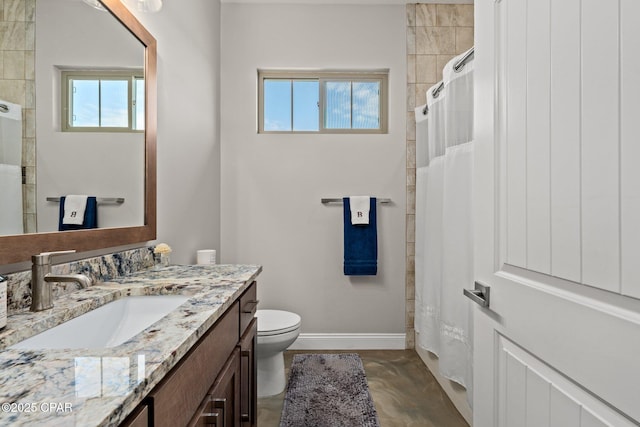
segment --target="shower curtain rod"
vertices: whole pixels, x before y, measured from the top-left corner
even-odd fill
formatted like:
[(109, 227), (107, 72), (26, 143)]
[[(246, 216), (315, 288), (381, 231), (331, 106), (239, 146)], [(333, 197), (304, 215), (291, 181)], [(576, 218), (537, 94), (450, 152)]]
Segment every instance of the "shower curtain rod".
[(465, 54), (456, 64), (454, 64), (453, 68), (455, 72), (459, 72), (469, 60), (473, 59), (474, 55), (474, 47), (471, 47)]
[[(459, 72), (464, 66), (466, 64), (474, 57), (474, 47), (470, 48), (462, 58), (454, 64), (453, 68), (454, 72)], [(444, 87), (444, 83), (442, 80), (440, 83), (432, 92), (433, 98), (437, 98)], [(428, 112), (428, 107), (426, 104), (423, 110), (423, 115), (426, 115)]]

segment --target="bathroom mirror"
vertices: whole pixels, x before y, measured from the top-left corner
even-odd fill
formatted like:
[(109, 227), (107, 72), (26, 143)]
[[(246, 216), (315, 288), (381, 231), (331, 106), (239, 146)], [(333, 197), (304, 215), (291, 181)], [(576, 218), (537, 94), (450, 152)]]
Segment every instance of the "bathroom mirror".
[[(31, 255), (46, 251), (73, 249), (79, 252), (144, 242), (155, 239), (156, 235), (156, 130), (157, 126), (156, 85), (156, 41), (153, 37), (119, 0), (100, 0), (107, 11), (92, 9), (80, 0), (63, 0), (67, 2), (76, 2), (93, 13), (102, 14), (120, 24), (120, 29), (136, 43), (140, 43), (140, 65), (144, 67), (144, 131), (135, 134), (140, 140), (139, 145), (138, 164), (140, 181), (137, 185), (141, 192), (139, 220), (135, 220), (131, 225), (72, 231), (49, 231), (18, 235), (0, 235), (0, 265), (21, 262), (30, 260)], [(68, 156), (76, 156), (75, 162), (93, 164), (97, 167), (103, 167), (105, 157), (98, 152), (94, 152), (89, 148), (87, 152), (92, 154), (87, 159), (87, 154), (81, 156), (76, 149)], [(104, 165), (114, 177), (119, 175), (126, 162), (131, 156), (121, 152), (111, 164)], [(43, 166), (52, 170), (51, 179), (57, 179), (56, 170), (61, 170), (56, 163), (49, 164), (48, 159), (38, 155), (38, 167)], [(65, 194), (46, 194), (38, 187), (35, 191), (39, 200)], [(45, 141), (36, 134), (36, 151)], [(99, 197), (122, 197), (117, 194), (94, 194)], [(53, 126), (60, 126), (60, 121), (51, 120)], [(58, 66), (74, 65), (59, 62)], [(52, 108), (61, 108), (51, 101)], [(118, 46), (114, 44), (111, 48), (117, 52)], [(88, 142), (91, 137), (89, 132), (86, 137)], [(82, 174), (75, 179), (83, 180)], [(88, 57), (92, 52), (85, 50)], [(78, 37), (82, 38), (83, 34), (79, 32)], [(53, 208), (57, 213), (58, 205)], [(73, 44), (67, 49), (74, 49)], [(38, 112), (35, 117), (42, 117)]]

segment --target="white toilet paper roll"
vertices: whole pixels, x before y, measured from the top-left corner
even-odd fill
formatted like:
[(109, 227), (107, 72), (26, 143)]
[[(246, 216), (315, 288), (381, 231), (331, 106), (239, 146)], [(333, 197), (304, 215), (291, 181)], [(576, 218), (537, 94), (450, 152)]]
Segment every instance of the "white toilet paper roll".
[(212, 265), (216, 264), (216, 250), (209, 249), (205, 249), (203, 250), (198, 250), (197, 253), (197, 264), (200, 265)]

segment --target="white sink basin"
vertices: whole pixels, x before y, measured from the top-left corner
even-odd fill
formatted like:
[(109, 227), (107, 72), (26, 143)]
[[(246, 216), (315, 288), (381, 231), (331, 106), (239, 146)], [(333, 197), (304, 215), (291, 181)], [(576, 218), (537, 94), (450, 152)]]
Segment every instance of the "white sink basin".
[(15, 349), (66, 349), (89, 348), (106, 348), (118, 346), (139, 333), (162, 318), (190, 298), (179, 295), (163, 295), (159, 296), (132, 296), (119, 299), (98, 308), (9, 347)]

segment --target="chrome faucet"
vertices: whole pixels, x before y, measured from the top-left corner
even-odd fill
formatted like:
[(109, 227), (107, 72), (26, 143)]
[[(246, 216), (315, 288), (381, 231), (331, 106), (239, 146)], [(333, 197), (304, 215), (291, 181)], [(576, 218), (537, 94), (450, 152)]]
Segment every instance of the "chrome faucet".
[(91, 284), (91, 279), (83, 274), (55, 275), (51, 274), (51, 257), (58, 255), (76, 253), (75, 249), (66, 251), (44, 252), (38, 255), (32, 256), (32, 279), (31, 283), (32, 295), (31, 311), (42, 311), (53, 307), (52, 296), (52, 291), (50, 282), (76, 282), (83, 288), (88, 288)]

